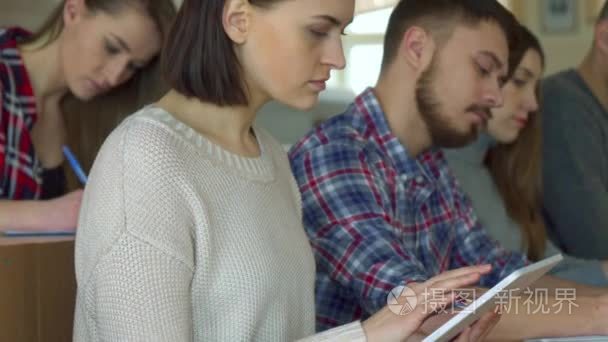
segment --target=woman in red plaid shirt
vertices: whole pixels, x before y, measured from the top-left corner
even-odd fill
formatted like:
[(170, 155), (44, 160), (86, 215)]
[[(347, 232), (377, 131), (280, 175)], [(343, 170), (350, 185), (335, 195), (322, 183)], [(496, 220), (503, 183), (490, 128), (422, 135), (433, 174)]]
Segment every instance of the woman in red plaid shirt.
[(78, 190), (64, 195), (66, 182), (63, 167), (62, 145), (66, 143), (66, 128), (63, 116), (62, 103), (69, 95), (85, 102), (130, 80), (136, 73), (148, 71), (161, 48), (163, 37), (175, 14), (175, 7), (170, 0), (64, 0), (39, 31), (33, 35), (20, 28), (0, 29), (0, 154), (0, 230), (70, 230), (76, 227), (82, 192)]

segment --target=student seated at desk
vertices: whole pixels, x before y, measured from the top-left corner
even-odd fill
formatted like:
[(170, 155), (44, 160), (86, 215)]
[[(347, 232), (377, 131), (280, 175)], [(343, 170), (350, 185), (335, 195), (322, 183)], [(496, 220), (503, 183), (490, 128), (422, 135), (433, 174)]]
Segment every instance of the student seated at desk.
[[(302, 225), (300, 196), (282, 145), (254, 123), (258, 110), (271, 99), (305, 111), (315, 105), (332, 69), (344, 68), (341, 34), (353, 16), (355, 0), (184, 0), (163, 52), (163, 67), (173, 89), (157, 103), (146, 107), (122, 123), (106, 140), (94, 164), (85, 193), (75, 244), (75, 259), (78, 288), (73, 341), (293, 341), (314, 334), (315, 305), (314, 300), (315, 260)], [(322, 341), (402, 341), (414, 333), (430, 313), (419, 305), (411, 315), (394, 315), (386, 306), (365, 322), (356, 321), (310, 339)], [(414, 286), (422, 301), (425, 292), (440, 304), (451, 302), (451, 296), (443, 291), (474, 283), (491, 270), (487, 265), (457, 270)], [(459, 337), (459, 341), (480, 341), (497, 319), (490, 313)]]
[(113, 90), (115, 94), (123, 89), (118, 88), (137, 74), (149, 72), (160, 49), (164, 35), (175, 13), (175, 8), (171, 0), (65, 0), (50, 17), (37, 33), (32, 34), (18, 27), (0, 29), (0, 201), (0, 228), (14, 230), (75, 229), (82, 193), (78, 190), (65, 194), (65, 175), (61, 166), (63, 162), (62, 146), (66, 143), (65, 101), (74, 97), (81, 101), (87, 101)]
[[(541, 120), (551, 120), (551, 117), (543, 117), (539, 108), (539, 82), (544, 67), (544, 55), (540, 43), (527, 28), (522, 27), (522, 36), (517, 49), (512, 52), (513, 64), (517, 66), (513, 75), (503, 88), (504, 106), (492, 110), (492, 117), (488, 122), (485, 133), (473, 144), (464, 148), (445, 151), (450, 165), (461, 185), (471, 198), (476, 212), (480, 220), (492, 237), (498, 240), (503, 247), (525, 253), (533, 261), (561, 252), (548, 239), (542, 212), (542, 192), (541, 185), (542, 143)], [(558, 277), (596, 286), (608, 286), (606, 275), (608, 265), (607, 261), (585, 260), (568, 257), (552, 272)]]

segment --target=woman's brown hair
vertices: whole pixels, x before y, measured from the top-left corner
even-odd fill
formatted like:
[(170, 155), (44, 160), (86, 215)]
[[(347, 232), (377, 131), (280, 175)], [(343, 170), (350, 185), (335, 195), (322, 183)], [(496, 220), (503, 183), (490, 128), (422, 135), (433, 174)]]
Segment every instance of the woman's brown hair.
[[(222, 106), (239, 105), (246, 105), (249, 101), (241, 73), (242, 69), (234, 50), (234, 44), (224, 31), (224, 27), (222, 22), (225, 0), (184, 0), (162, 52), (162, 71), (165, 79), (171, 87), (183, 95)], [(270, 8), (275, 4), (286, 0), (249, 0), (250, 5), (261, 8)]]
[[(542, 155), (542, 121), (540, 107), (536, 112), (530, 113), (528, 123), (514, 142), (509, 144), (498, 144), (489, 150), (485, 162), (502, 197), (509, 215), (520, 227), (522, 234), (524, 246), (527, 250), (528, 258), (533, 261), (541, 259), (544, 255), (547, 236), (545, 223), (542, 214), (542, 175), (541, 171)], [(531, 50), (538, 53), (544, 66), (545, 60), (544, 53), (538, 39), (526, 28), (522, 26), (517, 46), (510, 53), (509, 64), (517, 68), (526, 53)], [(540, 104), (540, 87), (538, 84), (535, 91), (537, 100)]]
[[(110, 132), (128, 115), (144, 105), (155, 101), (168, 90), (168, 86), (161, 81), (159, 60), (157, 56), (126, 83), (95, 99), (84, 102), (69, 94), (62, 99), (61, 106), (66, 124), (68, 137), (68, 142), (83, 165), (85, 172), (89, 170), (101, 145)], [(87, 9), (94, 14), (100, 12), (112, 15), (119, 13), (128, 8), (134, 8), (149, 16), (155, 23), (164, 41), (167, 36), (177, 11), (172, 0), (84, 0)], [(63, 16), (64, 2), (63, 0), (37, 31), (27, 41), (41, 41), (41, 46), (48, 45), (58, 38), (64, 27)], [(78, 186), (78, 182), (71, 172), (66, 172), (68, 180), (68, 188), (72, 189)], [(63, 169), (70, 170), (66, 163)]]

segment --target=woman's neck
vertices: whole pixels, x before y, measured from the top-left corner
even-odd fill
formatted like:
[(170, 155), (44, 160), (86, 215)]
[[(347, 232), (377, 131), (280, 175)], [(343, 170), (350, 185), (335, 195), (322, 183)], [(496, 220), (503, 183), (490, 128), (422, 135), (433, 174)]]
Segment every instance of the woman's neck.
[(42, 113), (42, 108), (50, 104), (55, 107), (63, 97), (68, 93), (69, 89), (66, 82), (60, 61), (59, 44), (60, 37), (48, 44), (44, 45), (48, 38), (47, 36), (43, 36), (35, 41), (18, 46), (26, 69), (31, 82), (39, 111), (37, 112)]
[(206, 102), (202, 102), (197, 99), (186, 97), (176, 91), (172, 90), (158, 101), (157, 105), (171, 114), (177, 119), (203, 135), (210, 140), (228, 150), (247, 157), (258, 157), (261, 152), (252, 128), (256, 115), (257, 108), (253, 108), (249, 106), (220, 106)]

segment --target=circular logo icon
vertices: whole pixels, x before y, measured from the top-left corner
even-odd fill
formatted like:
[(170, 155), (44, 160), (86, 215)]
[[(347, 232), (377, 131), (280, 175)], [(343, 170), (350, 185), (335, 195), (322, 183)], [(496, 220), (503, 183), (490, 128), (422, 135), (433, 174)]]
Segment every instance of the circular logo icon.
[(397, 286), (391, 290), (387, 297), (387, 303), (389, 310), (398, 315), (406, 315), (412, 312), (415, 308), (417, 304), (417, 297), (415, 292), (410, 288), (406, 286)]

